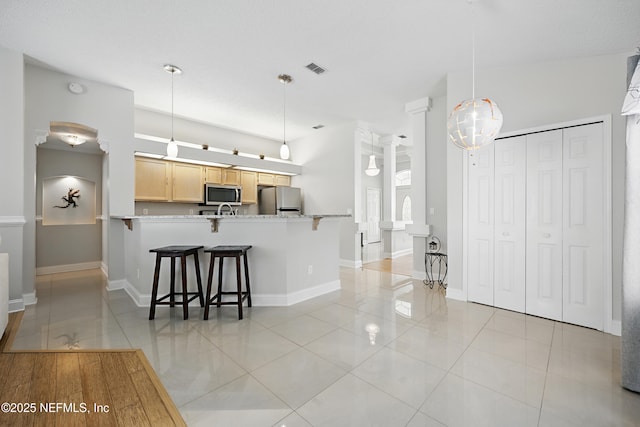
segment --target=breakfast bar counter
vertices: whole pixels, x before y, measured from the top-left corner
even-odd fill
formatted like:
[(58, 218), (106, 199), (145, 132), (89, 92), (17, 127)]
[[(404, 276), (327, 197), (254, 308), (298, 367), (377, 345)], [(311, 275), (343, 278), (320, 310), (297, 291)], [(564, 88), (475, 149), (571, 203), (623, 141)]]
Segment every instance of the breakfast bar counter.
[[(206, 247), (221, 245), (252, 245), (249, 255), (249, 272), (251, 280), (253, 306), (287, 306), (339, 289), (339, 229), (341, 219), (350, 215), (314, 214), (289, 216), (267, 215), (180, 215), (111, 217), (123, 220), (125, 256), (125, 279), (122, 286), (138, 306), (148, 307), (150, 303), (155, 257), (148, 250), (159, 247), (173, 245), (202, 245)], [(159, 286), (160, 292), (169, 291), (170, 266), (163, 266), (162, 280)], [(203, 278), (207, 278), (209, 262), (208, 256), (201, 252), (200, 267)], [(236, 278), (233, 269), (225, 269), (224, 283), (230, 286)], [(189, 277), (188, 283), (195, 288), (195, 277)], [(187, 268), (187, 275), (194, 276), (193, 269)]]

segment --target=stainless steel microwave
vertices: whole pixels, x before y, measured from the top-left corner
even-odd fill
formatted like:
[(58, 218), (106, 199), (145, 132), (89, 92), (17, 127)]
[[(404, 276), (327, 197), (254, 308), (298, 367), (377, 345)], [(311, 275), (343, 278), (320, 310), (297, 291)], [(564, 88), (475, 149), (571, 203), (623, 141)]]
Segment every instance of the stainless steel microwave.
[(205, 184), (204, 191), (204, 200), (206, 205), (219, 205), (227, 202), (230, 205), (241, 205), (242, 188), (239, 186), (212, 184)]

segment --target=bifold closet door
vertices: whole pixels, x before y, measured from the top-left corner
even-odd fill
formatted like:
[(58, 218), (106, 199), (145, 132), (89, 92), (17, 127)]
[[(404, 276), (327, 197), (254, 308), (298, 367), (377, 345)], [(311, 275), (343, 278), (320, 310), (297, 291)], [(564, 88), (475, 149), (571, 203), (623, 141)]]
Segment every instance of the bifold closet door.
[(525, 312), (525, 246), (526, 152), (526, 137), (522, 136), (495, 141), (495, 174), (494, 259), (494, 306), (519, 312)]
[(565, 193), (563, 223), (564, 227), (563, 242), (563, 321), (603, 330), (603, 238), (604, 234), (603, 211), (604, 207), (603, 144), (603, 123), (564, 129), (563, 156), (564, 171), (563, 175), (564, 195)]
[(526, 219), (526, 313), (561, 321), (563, 314), (563, 142), (562, 129), (527, 135), (526, 160), (527, 164), (526, 191), (527, 196)]
[(493, 228), (494, 214), (494, 143), (470, 153), (468, 159), (468, 207), (469, 211), (468, 222), (468, 300), (489, 305), (494, 305), (494, 285), (493, 281), (494, 253), (494, 232)]

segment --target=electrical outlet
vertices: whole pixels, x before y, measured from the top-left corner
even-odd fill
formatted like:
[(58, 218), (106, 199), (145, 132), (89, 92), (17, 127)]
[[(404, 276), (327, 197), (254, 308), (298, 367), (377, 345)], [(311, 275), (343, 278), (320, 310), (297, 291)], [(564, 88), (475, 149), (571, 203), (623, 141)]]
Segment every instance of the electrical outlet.
[(147, 210), (146, 208), (142, 210), (143, 215), (147, 215), (148, 213), (148, 208)]
[(435, 211), (435, 210), (434, 208), (430, 208), (429, 213), (431, 214), (429, 215), (434, 215)]
[(192, 215), (194, 214), (194, 210), (193, 209), (189, 209), (189, 214)]
[(308, 265), (308, 275), (314, 274), (313, 273), (313, 267), (312, 265)]
[(141, 270), (137, 269), (137, 279), (140, 279), (140, 271)]

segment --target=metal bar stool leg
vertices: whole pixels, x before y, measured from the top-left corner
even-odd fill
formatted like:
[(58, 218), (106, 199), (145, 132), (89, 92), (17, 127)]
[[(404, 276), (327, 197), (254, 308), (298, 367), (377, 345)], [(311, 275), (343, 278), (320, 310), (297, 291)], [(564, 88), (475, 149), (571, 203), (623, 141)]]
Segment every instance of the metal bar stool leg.
[(149, 320), (153, 320), (155, 316), (155, 311), (158, 288), (160, 268), (161, 262), (161, 258), (160, 254), (156, 254), (156, 261), (154, 273), (154, 277), (152, 289), (151, 303), (149, 316)]
[(171, 271), (170, 292), (170, 307), (174, 307), (175, 305), (175, 257), (171, 256)]

